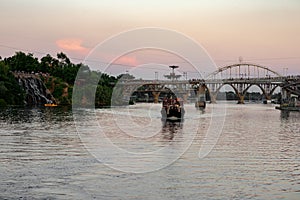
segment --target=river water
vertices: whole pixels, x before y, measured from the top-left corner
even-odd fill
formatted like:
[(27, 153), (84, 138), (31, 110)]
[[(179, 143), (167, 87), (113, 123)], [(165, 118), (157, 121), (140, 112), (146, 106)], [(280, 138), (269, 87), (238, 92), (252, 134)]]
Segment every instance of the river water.
[[(69, 108), (8, 108), (0, 110), (0, 199), (300, 199), (300, 113), (295, 112), (285, 113), (275, 109), (273, 105), (248, 104), (244, 105), (228, 104), (209, 105), (204, 112), (197, 110), (190, 104), (185, 105), (186, 112), (184, 121), (173, 123), (160, 121), (160, 105), (152, 104), (138, 104), (129, 107), (93, 110), (89, 109), (73, 110)], [(226, 111), (215, 112), (214, 109), (226, 105)], [(211, 133), (215, 126), (217, 131)]]

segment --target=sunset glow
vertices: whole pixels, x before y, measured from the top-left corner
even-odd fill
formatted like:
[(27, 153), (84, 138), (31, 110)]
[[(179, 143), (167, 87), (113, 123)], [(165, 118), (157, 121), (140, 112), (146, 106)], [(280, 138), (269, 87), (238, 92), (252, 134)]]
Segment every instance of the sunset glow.
[[(205, 48), (218, 66), (222, 66), (238, 62), (240, 56), (246, 61), (260, 64), (281, 72), (286, 67), (291, 74), (299, 72), (300, 60), (300, 6), (300, 1), (294, 0), (285, 1), (281, 0), (268, 1), (248, 0), (236, 1), (232, 0), (202, 1), (173, 1), (169, 0), (161, 1), (156, 0), (150, 1), (123, 1), (111, 0), (93, 1), (69, 0), (62, 1), (54, 0), (37, 1), (31, 0), (18, 1), (14, 0), (2, 0), (0, 4), (2, 9), (0, 14), (1, 24), (0, 52), (2, 57), (11, 56), (17, 49), (33, 52), (37, 57), (49, 53), (53, 55), (60, 51), (66, 52), (69, 57), (78, 60), (85, 58), (91, 49), (112, 36), (122, 32), (141, 27), (159, 27), (177, 31), (195, 40)], [(136, 58), (123, 58), (121, 63), (133, 65), (145, 62)]]
[(72, 51), (80, 53), (84, 55), (86, 55), (89, 51), (90, 50), (82, 46), (82, 40), (78, 39), (61, 39), (56, 41), (56, 45), (63, 51), (68, 51), (72, 52)]

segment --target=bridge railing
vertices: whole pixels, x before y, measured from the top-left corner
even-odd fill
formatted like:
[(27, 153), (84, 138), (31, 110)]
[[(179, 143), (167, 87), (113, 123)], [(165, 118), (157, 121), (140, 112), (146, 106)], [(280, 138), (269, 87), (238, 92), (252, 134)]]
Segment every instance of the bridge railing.
[[(270, 82), (282, 83), (287, 80), (291, 80), (291, 79), (287, 79), (287, 77), (266, 77), (262, 78), (238, 78), (218, 79), (206, 79), (208, 80), (201, 79), (181, 80), (176, 80), (172, 81), (168, 80), (122, 80), (118, 82), (118, 84), (125, 85), (145, 85), (149, 84), (153, 85), (157, 84), (157, 85), (161, 84), (165, 85), (170, 84), (175, 84), (173, 85), (180, 84), (196, 84), (215, 83), (264, 83), (272, 83)], [(294, 81), (296, 79), (294, 78), (293, 78)], [(300, 78), (299, 76), (299, 80), (300, 82)]]

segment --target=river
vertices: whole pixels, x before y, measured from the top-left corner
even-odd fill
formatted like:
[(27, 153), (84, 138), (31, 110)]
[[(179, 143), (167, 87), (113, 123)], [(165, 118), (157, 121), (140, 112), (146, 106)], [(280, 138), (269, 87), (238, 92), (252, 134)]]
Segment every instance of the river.
[[(160, 120), (160, 104), (137, 104), (129, 107), (106, 109), (85, 109), (73, 110), (69, 108), (54, 107), (50, 108), (1, 108), (0, 113), (0, 199), (179, 199), (300, 199), (300, 113), (295, 112), (285, 113), (275, 109), (273, 105), (253, 104), (240, 105), (227, 103), (227, 104), (209, 105), (204, 112), (195, 109), (192, 104), (185, 105), (186, 112), (184, 122), (165, 123)], [(215, 108), (222, 106), (226, 105), (226, 109), (215, 113)], [(209, 132), (215, 128), (215, 132)]]

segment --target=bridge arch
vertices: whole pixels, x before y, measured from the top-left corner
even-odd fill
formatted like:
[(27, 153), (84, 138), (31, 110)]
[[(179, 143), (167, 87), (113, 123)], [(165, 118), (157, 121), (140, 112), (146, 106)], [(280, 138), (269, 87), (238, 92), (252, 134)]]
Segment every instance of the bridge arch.
[(231, 87), (234, 91), (237, 96), (239, 97), (238, 89), (232, 84), (228, 83), (224, 83), (226, 84), (219, 84), (217, 88), (215, 90), (210, 87), (206, 85), (206, 88), (209, 94), (211, 101), (211, 103), (215, 103), (216, 101), (217, 96), (220, 91), (223, 87), (227, 85)]
[(247, 94), (245, 93), (253, 86), (258, 86), (262, 92), (265, 97), (268, 98), (273, 94), (276, 89), (277, 87), (278, 89), (279, 85), (274, 85), (273, 89), (272, 87), (269, 93), (267, 93), (267, 92), (262, 86), (262, 85), (256, 83), (254, 84), (250, 84), (243, 92), (243, 94)]
[(261, 91), (265, 97), (266, 98), (268, 98), (268, 95), (262, 86), (258, 84), (250, 84), (248, 87), (247, 86), (243, 92), (243, 95), (245, 95), (250, 88), (254, 86), (257, 86)]
[(260, 65), (251, 63), (239, 63), (237, 64), (228, 65), (223, 67), (222, 67), (215, 71), (211, 73), (206, 77), (207, 79), (222, 78), (230, 79), (233, 78), (253, 78), (274, 77), (281, 77), (283, 76), (279, 73), (265, 66)]
[(279, 86), (280, 85), (277, 85), (273, 88), (272, 89), (270, 92), (270, 94), (271, 96), (274, 92)]
[(227, 84), (223, 84), (218, 87), (215, 93), (217, 95), (224, 86), (228, 85), (229, 86), (234, 90), (235, 94), (239, 95), (238, 94), (238, 90), (233, 84), (225, 83)]
[(270, 99), (272, 94), (279, 85), (278, 81), (272, 81), (283, 78), (281, 74), (267, 67), (261, 65), (250, 63), (237, 63), (239, 64), (234, 64), (219, 68), (219, 69), (213, 72), (206, 77), (206, 81), (211, 84), (210, 85), (212, 91), (209, 93), (213, 93), (215, 98), (219, 91), (223, 86), (227, 84), (231, 86), (234, 90), (239, 99), (238, 103), (244, 103), (244, 98), (247, 91), (251, 86), (256, 85), (260, 88), (266, 98), (266, 99)]
[(224, 83), (222, 85), (221, 83), (215, 91), (214, 92), (213, 90), (206, 86), (207, 91), (208, 90), (210, 97), (216, 101), (216, 98), (222, 88), (226, 86), (230, 86), (232, 88), (234, 92), (237, 96), (240, 102), (243, 99), (249, 89), (254, 86), (257, 86), (260, 90), (261, 91), (263, 96), (267, 99), (270, 99), (271, 97), (271, 96), (277, 87), (279, 87), (279, 85), (274, 86), (270, 91), (269, 94), (266, 90), (262, 85), (256, 83), (252, 84), (250, 84), (241, 92), (239, 92), (238, 88), (234, 85), (236, 84)]
[(250, 84), (248, 87), (247, 86), (243, 92), (244, 95), (251, 87), (256, 86), (261, 90), (264, 95), (266, 93), (264, 89), (263, 89), (261, 85), (257, 84)]

